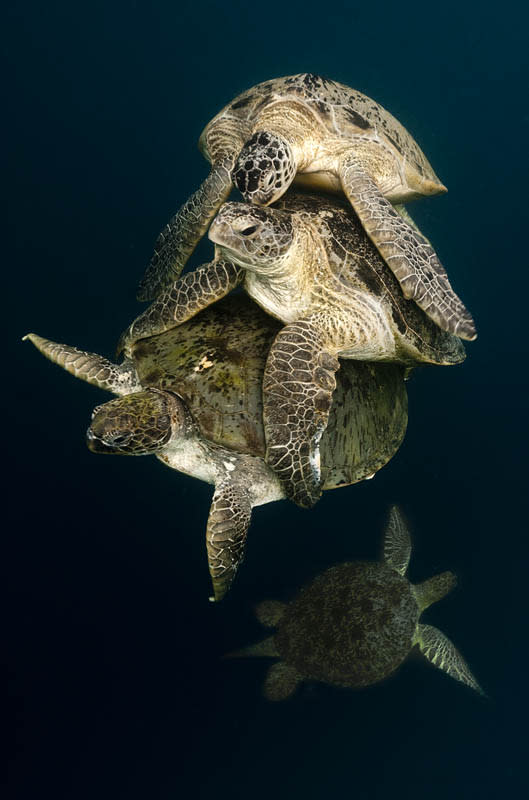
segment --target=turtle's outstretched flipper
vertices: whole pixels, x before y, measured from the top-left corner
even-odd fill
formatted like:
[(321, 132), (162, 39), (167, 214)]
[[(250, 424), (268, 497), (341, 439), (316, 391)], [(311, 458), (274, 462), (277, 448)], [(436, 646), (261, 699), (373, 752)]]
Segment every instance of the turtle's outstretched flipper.
[(273, 701), (278, 701), (283, 700), (292, 695), (296, 690), (303, 679), (299, 672), (292, 666), (280, 661), (270, 667), (265, 680), (264, 689), (264, 694), (267, 699)]
[(371, 240), (399, 282), (405, 297), (412, 300), (441, 328), (463, 339), (474, 340), (477, 335), (472, 317), (452, 288), (447, 275), (431, 245), (414, 225), (410, 225), (382, 194), (374, 181), (357, 160), (354, 154), (348, 153), (340, 163), (340, 180), (344, 191)]
[(263, 380), (263, 414), (266, 443), (266, 461), (280, 479), (288, 497), (302, 507), (312, 507), (321, 495), (323, 480), (321, 473), (319, 444), (321, 437), (327, 426), (333, 393), (336, 386), (335, 373), (339, 367), (339, 360), (326, 350), (324, 341), (317, 327), (308, 319), (289, 324), (278, 333), (269, 354)]
[(209, 569), (213, 586), (215, 601), (220, 601), (228, 591), (238, 569), (244, 558), (246, 539), (251, 517), (252, 505), (249, 489), (236, 477), (232, 477), (216, 484), (207, 525), (206, 537)]
[(419, 584), (414, 585), (413, 589), (417, 603), (421, 612), (447, 595), (457, 584), (457, 579), (454, 573), (450, 571), (445, 572), (435, 575)]
[(31, 341), (38, 350), (51, 361), (61, 366), (68, 372), (76, 377), (100, 388), (121, 396), (138, 391), (142, 388), (137, 375), (135, 367), (129, 359), (125, 359), (122, 364), (117, 365), (99, 355), (83, 351), (71, 346), (54, 342), (30, 332), (22, 339)]
[(384, 562), (400, 574), (404, 576), (407, 570), (411, 553), (411, 541), (408, 529), (403, 517), (397, 506), (392, 506), (390, 512), (384, 540)]
[(475, 679), (465, 661), (451, 641), (439, 630), (431, 625), (419, 624), (417, 628), (417, 643), (422, 653), (429, 661), (455, 679), (484, 695), (483, 691)]
[(280, 601), (269, 600), (259, 603), (255, 610), (256, 617), (264, 627), (276, 627), (280, 622), (284, 615), (287, 605), (286, 603)]
[(208, 263), (185, 275), (162, 293), (123, 333), (118, 343), (117, 354), (123, 351), (127, 354), (136, 341), (159, 334), (176, 327), (194, 316), (200, 311), (225, 296), (242, 281), (246, 271), (228, 261), (220, 260)]
[(138, 289), (137, 298), (143, 301), (153, 300), (166, 288), (177, 279), (191, 254), (206, 231), (211, 221), (224, 201), (228, 198), (232, 187), (231, 174), (233, 163), (230, 158), (213, 165), (209, 175), (198, 189), (171, 219), (160, 234), (155, 245), (154, 254)]

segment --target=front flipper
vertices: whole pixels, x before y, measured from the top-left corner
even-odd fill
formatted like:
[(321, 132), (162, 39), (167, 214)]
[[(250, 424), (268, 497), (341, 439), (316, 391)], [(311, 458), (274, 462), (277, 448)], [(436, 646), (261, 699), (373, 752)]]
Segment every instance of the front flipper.
[(30, 340), (39, 351), (52, 362), (59, 365), (72, 375), (91, 384), (120, 396), (140, 391), (142, 387), (133, 362), (127, 359), (121, 365), (116, 365), (105, 358), (96, 354), (80, 350), (71, 346), (54, 342), (29, 332), (22, 340)]
[(155, 245), (154, 254), (138, 289), (137, 298), (143, 301), (151, 300), (178, 278), (189, 257), (206, 231), (211, 221), (224, 201), (228, 198), (232, 187), (231, 174), (233, 162), (230, 158), (213, 165), (209, 175), (199, 188), (172, 218), (160, 234)]
[(483, 691), (475, 679), (463, 658), (449, 639), (438, 629), (430, 625), (420, 624), (417, 627), (417, 642), (422, 653), (429, 661), (455, 679), (467, 685), (483, 695)]
[(472, 317), (451, 287), (447, 275), (431, 245), (415, 226), (408, 223), (381, 193), (377, 186), (353, 154), (346, 154), (340, 165), (340, 178), (343, 190), (352, 205), (368, 235), (398, 280), (405, 297), (411, 299), (441, 328), (463, 339), (472, 340), (476, 338), (476, 332)]
[(404, 576), (407, 570), (411, 553), (411, 542), (409, 532), (405, 521), (398, 507), (394, 505), (391, 508), (384, 540), (384, 560), (386, 564), (400, 574)]
[(430, 241), (424, 235), (420, 230), (415, 222), (409, 213), (405, 205), (401, 204), (395, 204), (393, 207), (408, 224), (411, 227), (424, 238), (430, 246), (432, 246)]
[(120, 337), (117, 350), (118, 355), (123, 349), (127, 353), (138, 340), (159, 334), (178, 326), (226, 295), (241, 282), (244, 276), (244, 269), (224, 260), (208, 263), (185, 275), (162, 293), (129, 327)]
[(252, 507), (250, 493), (247, 487), (234, 480), (227, 479), (216, 485), (208, 520), (206, 536), (209, 569), (212, 581), (215, 601), (220, 601), (228, 591), (244, 556), (247, 533), (250, 523)]
[(280, 479), (288, 497), (302, 507), (312, 507), (321, 495), (323, 481), (320, 468), (319, 442), (327, 424), (332, 401), (332, 395), (336, 386), (335, 373), (339, 367), (339, 360), (327, 350), (317, 327), (311, 319), (291, 323), (283, 328), (276, 337), (268, 357), (263, 380), (263, 415), (267, 448), (266, 461)]
[(295, 668), (285, 663), (280, 661), (269, 668), (265, 681), (264, 688), (265, 697), (269, 700), (274, 701), (279, 701), (285, 699), (294, 693), (302, 679), (302, 677)]

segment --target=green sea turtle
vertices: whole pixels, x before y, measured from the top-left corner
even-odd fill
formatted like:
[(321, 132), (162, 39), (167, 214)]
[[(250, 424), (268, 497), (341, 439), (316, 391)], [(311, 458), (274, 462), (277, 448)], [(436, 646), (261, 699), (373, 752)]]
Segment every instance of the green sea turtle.
[(433, 626), (418, 622), (423, 610), (447, 594), (457, 582), (452, 572), (445, 572), (414, 586), (406, 577), (411, 550), (409, 534), (398, 508), (392, 507), (384, 543), (384, 558), (381, 563), (360, 561), (341, 564), (328, 569), (313, 580), (289, 603), (266, 601), (257, 607), (256, 612), (261, 623), (268, 627), (277, 627), (277, 632), (263, 641), (229, 655), (273, 657), (281, 659), (269, 669), (265, 684), (265, 695), (272, 700), (281, 700), (292, 694), (302, 680), (321, 681), (335, 686), (361, 688), (377, 683), (392, 674), (404, 661), (415, 645), (427, 659), (455, 679), (478, 691), (482, 691), (459, 652), (443, 633)]
[(224, 205), (210, 227), (209, 236), (216, 244), (215, 260), (180, 278), (131, 324), (119, 342), (127, 354), (138, 340), (174, 327), (243, 282), (248, 294), (273, 316), (286, 323), (275, 338), (266, 365), (263, 384), (266, 460), (282, 481), (288, 497), (305, 508), (314, 505), (321, 493), (322, 478), (320, 470), (318, 444), (326, 425), (340, 357), (347, 359), (394, 361), (411, 365), (418, 363), (452, 364), (461, 362), (465, 356), (461, 339), (439, 328), (413, 301), (405, 299), (396, 279), (366, 235), (352, 208), (337, 198), (299, 194), (287, 195), (272, 208), (230, 202)]
[(228, 198), (233, 180), (247, 201), (264, 207), (280, 198), (294, 179), (312, 189), (343, 192), (351, 203), (367, 233), (397, 278), (406, 298), (412, 298), (438, 325), (464, 338), (474, 339), (475, 331), (471, 316), (450, 286), (446, 273), (427, 239), (419, 232), (406, 214), (399, 215), (392, 204), (400, 204), (419, 196), (435, 194), (446, 191), (414, 139), (394, 117), (377, 103), (354, 89), (309, 73), (266, 81), (244, 92), (218, 113), (203, 131), (198, 145), (212, 166), (210, 175), (167, 225), (156, 243), (154, 256), (140, 287), (138, 298), (145, 300), (153, 299), (178, 276), (187, 259), (222, 203)]
[[(93, 452), (132, 455), (156, 454), (166, 465), (215, 485), (206, 534), (209, 565), (216, 600), (225, 594), (242, 559), (252, 507), (284, 498), (284, 492), (277, 478), (263, 460), (265, 446), (262, 419), (262, 380), (267, 352), (280, 326), (241, 293), (225, 299), (179, 328), (138, 343), (119, 366), (102, 357), (31, 334), (27, 336), (43, 354), (75, 376), (121, 396), (96, 408), (87, 435), (88, 445)], [(407, 422), (407, 398), (402, 367), (393, 364), (381, 365), (346, 362), (340, 370), (328, 427), (321, 444), (325, 489), (344, 486), (370, 477), (393, 457), (404, 436)]]

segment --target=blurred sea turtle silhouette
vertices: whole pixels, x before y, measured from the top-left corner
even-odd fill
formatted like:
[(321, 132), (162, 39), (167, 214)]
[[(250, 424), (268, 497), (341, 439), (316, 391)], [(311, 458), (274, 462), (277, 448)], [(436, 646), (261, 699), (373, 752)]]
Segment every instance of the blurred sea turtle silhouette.
[(411, 550), (409, 533), (399, 510), (394, 505), (391, 509), (385, 537), (383, 561), (379, 563), (358, 561), (333, 566), (314, 579), (289, 603), (265, 601), (256, 608), (257, 617), (264, 626), (277, 628), (276, 633), (260, 642), (230, 654), (225, 657), (271, 657), (281, 659), (269, 668), (264, 687), (265, 696), (271, 700), (281, 700), (291, 695), (302, 681), (308, 680), (324, 682), (335, 686), (362, 688), (378, 682), (392, 674), (403, 662), (414, 646), (432, 663), (455, 679), (484, 694), (457, 649), (441, 631), (430, 625), (419, 623), (420, 616), (425, 609), (445, 596), (456, 584), (454, 573), (444, 572), (417, 585), (412, 585), (406, 577)]
[[(228, 297), (174, 330), (138, 342), (119, 366), (102, 357), (28, 333), (28, 337), (40, 352), (78, 378), (121, 396), (95, 409), (87, 435), (88, 447), (95, 452), (129, 455), (155, 454), (168, 466), (215, 485), (206, 534), (208, 558), (215, 599), (220, 600), (227, 591), (244, 556), (245, 541), (253, 507), (284, 498), (284, 491), (276, 475), (264, 462), (265, 445), (262, 418), (262, 381), (268, 350), (281, 325), (242, 294)], [(407, 424), (407, 398), (403, 367), (395, 364), (367, 364), (347, 360), (339, 371), (329, 424), (320, 444), (325, 490), (367, 480), (391, 459), (403, 440)], [(133, 494), (126, 502), (134, 502)]]

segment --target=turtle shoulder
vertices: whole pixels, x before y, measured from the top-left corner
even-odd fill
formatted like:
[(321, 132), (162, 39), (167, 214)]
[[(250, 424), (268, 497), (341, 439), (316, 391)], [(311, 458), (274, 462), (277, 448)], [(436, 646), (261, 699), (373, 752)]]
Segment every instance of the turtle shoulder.
[(383, 363), (372, 363), (342, 359), (336, 376), (337, 384), (334, 394), (328, 425), (322, 437), (320, 448), (322, 469), (324, 477), (324, 489), (332, 489), (352, 484), (373, 476), (380, 469), (395, 455), (405, 436), (408, 418), (408, 401), (404, 375), (405, 369), (401, 364)]
[(385, 142), (391, 149), (399, 161), (407, 163), (410, 167), (414, 168), (420, 177), (430, 180), (442, 187), (441, 183), (419, 145), (407, 129), (384, 107), (359, 91), (339, 84), (342, 94), (342, 101), (334, 105), (334, 118), (336, 128), (344, 139), (360, 135), (365, 139), (372, 139), (378, 142)]
[(133, 356), (142, 385), (174, 392), (184, 400), (205, 439), (239, 452), (264, 457), (265, 447), (262, 419), (262, 378), (269, 349), (280, 325), (243, 294), (237, 294), (226, 298), (180, 326), (157, 336), (142, 340), (135, 345)]
[(255, 120), (261, 110), (269, 103), (278, 99), (277, 90), (281, 88), (281, 79), (264, 81), (238, 95), (219, 111), (208, 123), (202, 131), (199, 141), (199, 148), (207, 157), (209, 150), (208, 142), (215, 138), (215, 131), (220, 126), (237, 138), (242, 146), (250, 134)]
[(292, 665), (305, 677), (343, 686), (364, 686), (377, 682), (393, 672), (407, 656), (411, 648), (419, 616), (419, 611), (409, 581), (383, 564), (367, 562), (351, 562), (332, 567), (317, 577), (288, 605), (275, 637), (276, 646), (283, 660)]

